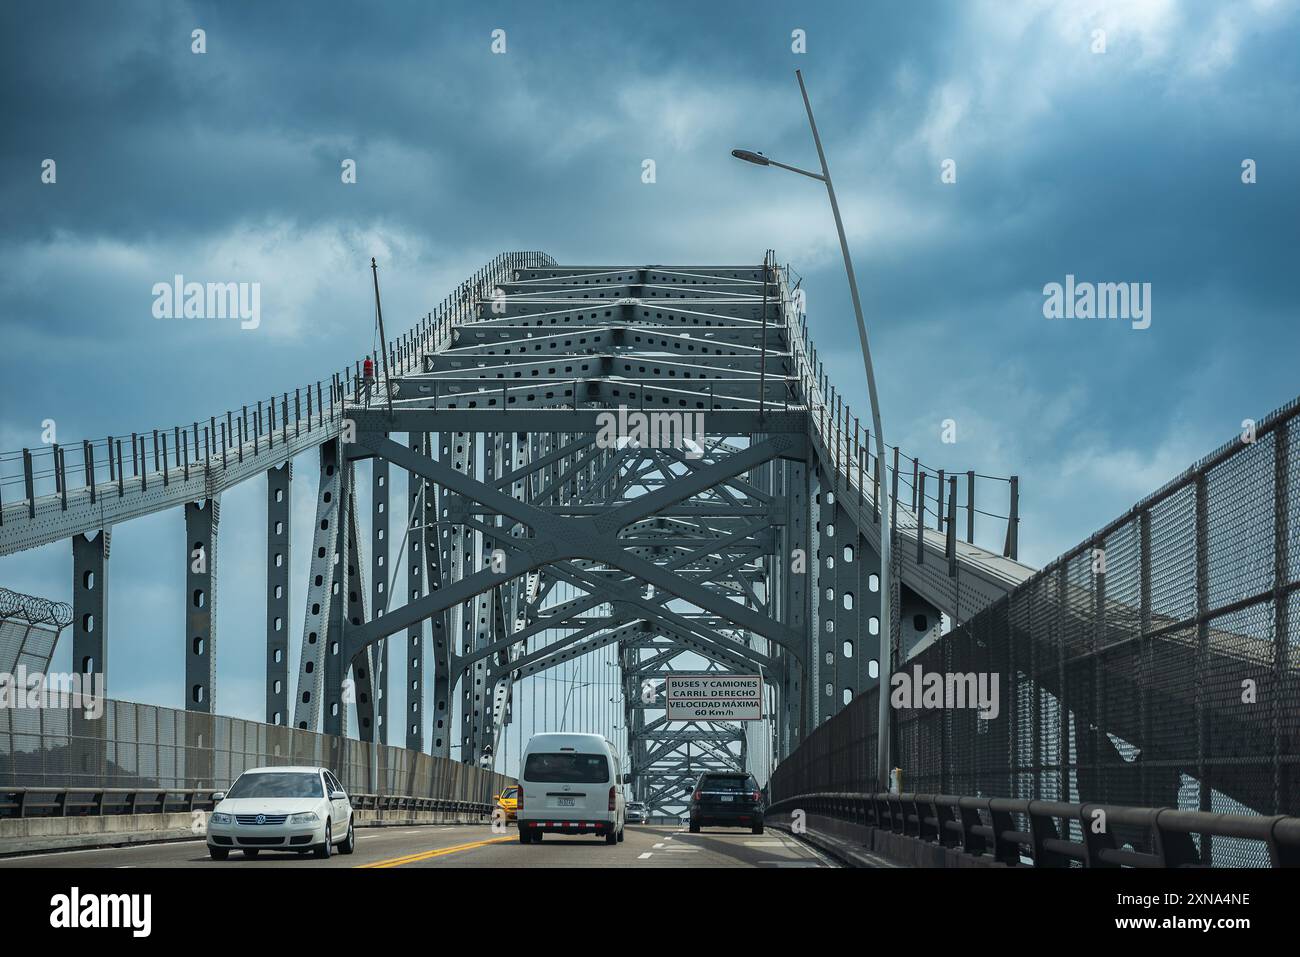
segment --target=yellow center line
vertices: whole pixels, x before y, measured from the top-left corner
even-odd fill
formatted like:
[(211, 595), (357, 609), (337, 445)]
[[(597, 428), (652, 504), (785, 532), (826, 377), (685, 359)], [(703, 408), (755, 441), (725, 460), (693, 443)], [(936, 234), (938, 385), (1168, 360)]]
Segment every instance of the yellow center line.
[(361, 868), (389, 868), (431, 859), (440, 856), (448, 855), (514, 839), (513, 837), (506, 836), (437, 849), (361, 865), (357, 866)]

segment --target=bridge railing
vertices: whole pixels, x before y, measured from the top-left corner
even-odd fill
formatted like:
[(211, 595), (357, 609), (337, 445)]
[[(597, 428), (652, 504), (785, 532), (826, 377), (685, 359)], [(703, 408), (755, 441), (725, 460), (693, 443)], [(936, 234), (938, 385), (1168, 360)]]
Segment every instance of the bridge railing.
[[(35, 519), (38, 498), (55, 495), (66, 512), (71, 493), (76, 504), (79, 496), (121, 496), (162, 483), (177, 472), (188, 479), (192, 469), (206, 475), (209, 470), (269, 452), (275, 457), (288, 443), (316, 430), (325, 432), (337, 423), (347, 397), (360, 395), (362, 359), (357, 359), (331, 376), (200, 420), (167, 428), (154, 428), (67, 445), (53, 442), (0, 454), (0, 527), (24, 514)], [(478, 301), (497, 285), (512, 278), (516, 269), (555, 264), (544, 252), (503, 252), (469, 278), (409, 330), (388, 343), (389, 374), (396, 377), (417, 369), (423, 352), (446, 340), (454, 327), (475, 317)], [(384, 362), (377, 352), (372, 357), (382, 389)]]
[[(889, 490), (895, 510), (890, 516), (895, 529), (909, 528), (922, 535), (927, 527), (947, 534), (946, 549), (950, 560), (955, 558), (957, 541), (977, 544), (977, 538), (988, 541), (988, 526), (992, 524), (998, 539), (994, 548), (1007, 558), (1018, 559), (1020, 485), (1018, 476), (994, 476), (968, 469), (960, 471), (936, 467), (886, 442), (886, 455), (892, 460), (879, 463), (870, 429), (865, 427), (827, 373), (809, 333), (806, 314), (799, 306), (798, 288), (802, 279), (793, 280), (789, 264), (771, 269), (778, 287), (800, 393), (807, 405), (834, 466), (875, 505), (880, 501), (880, 481), (890, 482)], [(987, 504), (1005, 500), (1005, 513)]]
[[(213, 797), (222, 789), (92, 788), (0, 787), (0, 820), (8, 818), (73, 817), (178, 813), (213, 810), (218, 802)], [(405, 795), (349, 793), (350, 803), (354, 809), (381, 812), (440, 812), (491, 815), (495, 802)]]
[(1139, 808), (1094, 804), (914, 793), (853, 793), (821, 792), (785, 798), (768, 807), (767, 818), (789, 823), (797, 811), (810, 826), (821, 818), (865, 829), (878, 829), (1011, 866), (1115, 868), (1207, 867), (1205, 851), (1214, 837), (1253, 847), (1234, 863), (1252, 860), (1257, 866), (1300, 867), (1300, 818), (1283, 816), (1267, 817), (1182, 811), (1170, 808)]
[(485, 805), (512, 780), (503, 775), (421, 752), (260, 722), (107, 699), (101, 716), (89, 718), (83, 710), (59, 707), (0, 709), (0, 790), (27, 789), (72, 794), (128, 792), (144, 796), (179, 792), (201, 801), (203, 794), (229, 787), (241, 772), (253, 767), (299, 765), (329, 767), (351, 794)]
[[(1296, 614), (1300, 609), (1300, 541), (1295, 532), (1300, 499), (1300, 398), (1256, 423), (1247, 435), (1229, 442), (896, 670), (888, 683), (894, 717), (891, 751), (905, 781), (917, 791), (1142, 807), (1174, 806), (1183, 811), (1300, 814), (1300, 656), (1295, 647)], [(773, 795), (865, 791), (875, 786), (876, 693), (872, 689), (810, 733), (772, 774)], [(1249, 849), (1229, 841), (1215, 847), (1211, 831), (1201, 852), (1207, 861), (1245, 863)], [(978, 702), (981, 691), (995, 711)]]

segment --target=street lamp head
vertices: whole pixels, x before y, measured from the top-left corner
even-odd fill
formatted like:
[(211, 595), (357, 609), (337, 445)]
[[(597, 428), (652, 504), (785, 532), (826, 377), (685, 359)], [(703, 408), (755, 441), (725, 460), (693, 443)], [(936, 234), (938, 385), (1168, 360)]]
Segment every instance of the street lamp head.
[(740, 149), (732, 149), (731, 154), (736, 158), (751, 163), (762, 166), (766, 166), (770, 165), (769, 159), (762, 154), (758, 152)]

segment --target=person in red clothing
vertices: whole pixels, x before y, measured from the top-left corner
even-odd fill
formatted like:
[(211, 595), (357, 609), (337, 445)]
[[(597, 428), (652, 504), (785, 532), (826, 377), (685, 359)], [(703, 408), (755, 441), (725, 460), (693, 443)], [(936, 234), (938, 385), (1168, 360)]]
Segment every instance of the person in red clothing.
[(374, 364), (372, 358), (368, 357), (364, 361), (362, 366), (363, 374), (363, 380), (365, 395), (365, 403), (368, 408), (371, 391), (375, 380), (374, 371)]

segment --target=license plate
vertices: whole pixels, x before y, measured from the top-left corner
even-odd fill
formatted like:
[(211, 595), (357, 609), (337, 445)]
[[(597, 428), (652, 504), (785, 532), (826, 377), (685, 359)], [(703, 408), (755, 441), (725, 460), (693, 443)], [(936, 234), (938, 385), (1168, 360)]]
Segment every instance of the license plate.
[(722, 802), (730, 802), (734, 801), (734, 796), (730, 795), (724, 795), (720, 797)]
[(575, 806), (575, 798), (571, 797), (560, 797), (558, 800), (558, 807), (571, 807)]

